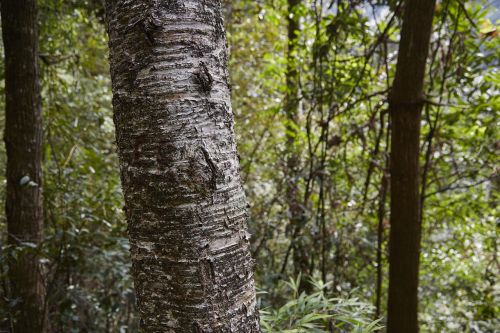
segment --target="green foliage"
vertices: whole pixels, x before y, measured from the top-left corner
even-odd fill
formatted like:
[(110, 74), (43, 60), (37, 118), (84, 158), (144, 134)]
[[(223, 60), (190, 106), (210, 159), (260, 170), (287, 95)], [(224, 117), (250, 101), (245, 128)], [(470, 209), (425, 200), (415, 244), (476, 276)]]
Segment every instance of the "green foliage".
[[(44, 130), (43, 189), (45, 220), (45, 241), (39, 251), (42, 257), (47, 285), (49, 318), (52, 330), (59, 332), (106, 332), (136, 329), (134, 292), (129, 273), (130, 263), (118, 167), (114, 143), (114, 127), (112, 121), (111, 94), (107, 54), (107, 37), (101, 19), (95, 15), (100, 10), (98, 5), (82, 1), (71, 2), (55, 0), (39, 1), (40, 75), (42, 90), (42, 105)], [(6, 260), (2, 257), (0, 274), (6, 286)], [(2, 246), (2, 256), (13, 255), (16, 249)], [(8, 307), (0, 307), (7, 312), (0, 313), (0, 321), (9, 319)], [(3, 294), (8, 304), (8, 293), (4, 287)], [(4, 154), (1, 154), (1, 165), (4, 170)], [(6, 239), (2, 223), (2, 242)], [(5, 193), (2, 186), (1, 198), (3, 202)]]
[(260, 311), (261, 315), (261, 323), (264, 331), (269, 333), (278, 332), (296, 333), (305, 332), (350, 332), (367, 333), (380, 330), (382, 327), (378, 325), (380, 320), (374, 321), (368, 318), (373, 317), (372, 311), (372, 307), (354, 298), (350, 299), (330, 298), (326, 294), (328, 286), (318, 281), (311, 281), (316, 291), (308, 296), (305, 292), (299, 293), (300, 275), (295, 281), (291, 278), (289, 282), (284, 282), (279, 288), (282, 293), (291, 294), (287, 303), (277, 309), (263, 309)]
[[(292, 238), (307, 248), (306, 257), (315, 274), (320, 274), (323, 260), (327, 281), (333, 282), (325, 292), (329, 295), (345, 297), (349, 290), (357, 287), (362, 301), (375, 302), (377, 265), (382, 265), (382, 314), (386, 305), (387, 271), (387, 249), (389, 197), (382, 201), (382, 179), (388, 176), (388, 154), (390, 131), (387, 99), (396, 64), (401, 18), (396, 1), (386, 2), (339, 2), (328, 8), (330, 2), (302, 1), (300, 10), (301, 22), (298, 46), (293, 62), (300, 74), (300, 124), (290, 124), (283, 112), (284, 81), (286, 68), (286, 1), (234, 1), (230, 41), (232, 56), (231, 70), (233, 85), (248, 89), (233, 89), (233, 100), (246, 189), (251, 203), (252, 222), (259, 286), (269, 292), (261, 297), (275, 309), (283, 300), (275, 283), (280, 277), (295, 275), (293, 249), (284, 270), (283, 265)], [(498, 296), (492, 276), (498, 275), (496, 211), (495, 205), (498, 200), (498, 171), (496, 166), (498, 143), (499, 40), (492, 25), (499, 12), (484, 1), (459, 2), (450, 0), (438, 2), (426, 79), (426, 97), (431, 103), (426, 104), (422, 125), (421, 168), (427, 170), (424, 199), (420, 294), (422, 331), (437, 332), (471, 331), (488, 333), (496, 323)], [(293, 128), (295, 145), (302, 150), (301, 165), (293, 180), (298, 186), (305, 212), (304, 227), (296, 236), (290, 226), (285, 194), (287, 126)], [(382, 262), (376, 262), (377, 230), (382, 207)], [(252, 58), (252, 63), (240, 64), (238, 59)]]
[[(287, 38), (286, 0), (235, 0), (226, 2), (233, 107), (244, 185), (251, 207), (252, 252), (256, 260), (257, 285), (267, 292), (260, 295), (263, 325), (268, 332), (370, 332), (383, 325), (387, 283), (387, 247), (389, 198), (383, 197), (383, 180), (388, 178), (390, 125), (387, 110), (390, 85), (394, 76), (401, 20), (398, 1), (302, 1), (295, 14), (301, 19), (292, 66), (300, 73), (298, 122), (291, 122), (284, 110)], [(20, 251), (39, 251), (49, 284), (48, 311), (54, 332), (136, 332), (137, 320), (132, 282), (128, 272), (130, 264), (117, 159), (115, 152), (106, 38), (101, 2), (92, 0), (40, 0), (39, 5), (40, 57), (44, 129), (44, 180), (45, 242), (36, 249), (29, 243), (19, 247), (6, 246), (5, 222), (0, 225), (0, 331), (8, 322), (11, 300), (6, 285), (7, 259)], [(426, 77), (426, 104), (422, 120), (421, 157), (423, 199), (424, 203), (420, 280), (420, 316), (422, 332), (494, 332), (499, 326), (498, 202), (500, 185), (498, 165), (500, 92), (498, 11), (483, 0), (469, 1), (438, 0)], [(315, 292), (303, 293), (298, 281), (277, 282), (296, 275), (293, 247), (298, 242), (308, 249), (302, 257), (315, 281), (321, 274), (325, 284), (313, 282)], [(297, 234), (290, 225), (285, 182), (296, 183), (305, 217)], [(287, 168), (287, 134), (293, 133), (294, 149), (301, 152), (300, 165), (293, 175)], [(372, 321), (373, 311), (367, 304), (376, 303), (377, 267), (382, 265), (381, 322)], [(0, 62), (0, 106), (5, 105), (3, 57)], [(0, 182), (4, 184), (5, 148), (0, 144)], [(381, 262), (377, 262), (377, 227), (382, 224)], [(0, 204), (5, 200), (5, 186), (0, 187)], [(0, 128), (5, 116), (0, 112)]]
[(40, 4), (41, 11), (40, 52), (43, 56), (41, 65), (45, 143), (44, 168), (44, 199), (46, 246), (48, 293), (50, 321), (54, 330), (67, 332), (92, 331), (115, 331), (135, 328), (134, 312), (134, 296), (129, 271), (128, 241), (125, 234), (126, 226), (122, 210), (123, 205), (114, 144), (114, 130), (112, 118), (110, 80), (107, 60), (107, 39), (103, 24), (94, 14), (94, 8), (89, 4), (47, 0)]

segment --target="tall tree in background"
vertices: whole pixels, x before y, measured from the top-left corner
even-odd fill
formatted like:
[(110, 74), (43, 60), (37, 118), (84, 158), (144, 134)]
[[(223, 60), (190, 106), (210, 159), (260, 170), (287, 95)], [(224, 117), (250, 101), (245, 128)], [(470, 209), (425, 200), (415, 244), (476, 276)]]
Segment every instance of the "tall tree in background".
[(424, 103), (423, 84), (435, 5), (435, 0), (408, 0), (405, 7), (396, 72), (389, 101), (392, 123), (391, 150), (391, 227), (390, 232), (388, 320), (388, 333), (409, 333), (418, 332), (418, 281), (421, 229), (419, 215), (419, 156), (421, 111)]
[(10, 298), (14, 300), (12, 328), (14, 332), (45, 332), (47, 327), (45, 297), (45, 286), (39, 258), (34, 247), (42, 243), (43, 233), (43, 216), (41, 187), (42, 173), (41, 165), (42, 153), (42, 125), (40, 92), (38, 74), (38, 54), (37, 11), (35, 0), (3, 0), (1, 4), (2, 31), (5, 54), (5, 81), (6, 107), (5, 140), (7, 155), (7, 176), (6, 211), (9, 244), (18, 247), (17, 256), (9, 261)]
[(108, 1), (106, 6), (109, 40), (115, 126), (131, 247), (132, 269), (143, 331), (149, 332), (227, 332), (232, 331), (259, 332), (252, 264), (249, 248), (247, 226), (247, 204), (240, 180), (228, 81), (226, 39), (223, 24), (220, 1), (185, 0), (181, 1), (133, 1)]
[[(287, 15), (287, 35), (288, 41), (287, 58), (286, 81), (286, 92), (284, 100), (284, 109), (286, 117), (286, 141), (287, 157), (285, 174), (286, 176), (286, 198), (291, 229), (293, 230), (292, 240), (294, 271), (296, 276), (300, 273), (307, 276), (309, 271), (308, 251), (304, 246), (304, 240), (300, 237), (301, 229), (301, 224), (304, 219), (304, 215), (303, 206), (300, 199), (299, 184), (300, 161), (301, 157), (300, 152), (301, 148), (297, 143), (299, 128), (299, 72), (297, 68), (297, 47), (299, 36), (299, 21), (298, 8), (300, 4), (300, 0), (288, 0)], [(302, 278), (301, 285), (301, 289), (307, 287), (307, 280)]]

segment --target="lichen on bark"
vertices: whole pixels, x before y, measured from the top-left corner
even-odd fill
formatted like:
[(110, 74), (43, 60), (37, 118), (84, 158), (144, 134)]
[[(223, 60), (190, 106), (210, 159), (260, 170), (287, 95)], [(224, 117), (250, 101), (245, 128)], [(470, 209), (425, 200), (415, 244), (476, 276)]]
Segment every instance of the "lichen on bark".
[(108, 1), (106, 5), (113, 90), (114, 119), (131, 246), (132, 268), (141, 319), (141, 328), (147, 332), (260, 332), (253, 277), (253, 262), (250, 256), (247, 227), (247, 204), (240, 180), (228, 83), (226, 42), (219, 1), (189, 0), (182, 1), (161, 0), (157, 1)]

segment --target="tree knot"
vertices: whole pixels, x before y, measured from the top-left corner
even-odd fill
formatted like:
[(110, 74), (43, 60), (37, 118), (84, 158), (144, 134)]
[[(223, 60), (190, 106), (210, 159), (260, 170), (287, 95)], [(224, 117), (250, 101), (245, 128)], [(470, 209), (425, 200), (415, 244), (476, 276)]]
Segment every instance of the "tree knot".
[(195, 82), (199, 87), (200, 92), (207, 94), (211, 91), (213, 83), (213, 79), (204, 61), (200, 62), (200, 69), (195, 74)]

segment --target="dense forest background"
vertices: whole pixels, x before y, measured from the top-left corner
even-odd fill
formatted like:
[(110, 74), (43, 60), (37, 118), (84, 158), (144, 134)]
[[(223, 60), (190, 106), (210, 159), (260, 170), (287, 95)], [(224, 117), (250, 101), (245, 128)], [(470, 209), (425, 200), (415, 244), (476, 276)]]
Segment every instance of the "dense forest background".
[[(303, 0), (293, 10), (299, 26), (292, 56), (288, 56), (287, 0), (236, 0), (223, 3), (230, 55), (229, 68), (243, 182), (250, 205), (250, 230), (262, 319), (270, 332), (296, 328), (322, 319), (321, 312), (331, 306), (342, 325), (365, 325), (385, 316), (387, 297), (389, 206), (389, 141), (391, 128), (387, 101), (395, 69), (402, 16), (398, 1), (341, 1)], [(6, 245), (5, 223), (0, 223), (0, 297), (0, 327), (8, 327), (13, 300), (8, 298), (6, 258), (20, 251), (39, 251), (46, 269), (49, 319), (54, 332), (135, 332), (138, 327), (133, 286), (129, 273), (130, 260), (113, 126), (107, 40), (102, 4), (98, 1), (40, 0), (39, 5), (39, 49), (44, 125), (43, 188), (45, 219), (45, 239), (41, 247), (28, 243), (19, 248)], [(421, 138), (421, 167), (422, 241), (419, 290), (421, 331), (428, 332), (496, 332), (499, 327), (498, 191), (500, 187), (498, 156), (500, 145), (498, 114), (500, 109), (498, 60), (500, 48), (496, 22), (500, 15), (498, 1), (441, 0), (437, 3), (425, 81), (425, 100)], [(290, 183), (295, 184), (294, 195), (300, 199), (301, 220), (291, 225), (289, 207)], [(291, 118), (285, 96), (297, 95), (298, 112)], [(4, 103), (4, 61), (0, 62), (0, 109)], [(287, 76), (293, 68), (297, 85), (292, 92)], [(6, 167), (5, 152), (1, 144), (0, 169)], [(3, 205), (6, 190), (1, 186), (0, 199)], [(0, 172), (0, 181), (3, 185), (5, 172)], [(290, 154), (297, 158), (291, 166)], [(299, 296), (305, 290), (311, 297)]]

